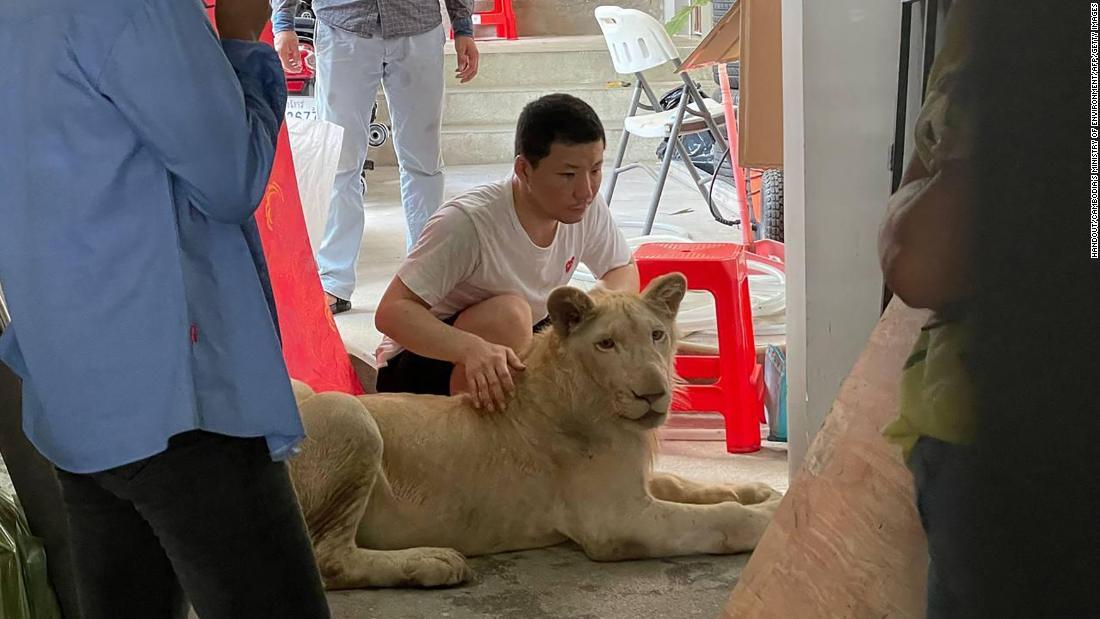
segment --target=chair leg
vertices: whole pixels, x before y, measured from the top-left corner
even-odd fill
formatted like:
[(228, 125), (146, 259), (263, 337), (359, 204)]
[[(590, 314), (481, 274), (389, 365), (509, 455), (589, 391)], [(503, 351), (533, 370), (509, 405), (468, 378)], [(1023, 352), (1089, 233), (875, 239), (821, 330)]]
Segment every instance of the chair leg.
[[(610, 176), (605, 194), (605, 202), (610, 206), (620, 170), (625, 156), (629, 135), (624, 125), (621, 135), (613, 168)], [(638, 107), (641, 93), (641, 84), (639, 81), (635, 86), (632, 96), (631, 104), (628, 112), (627, 117), (633, 116)]]
[[(671, 165), (674, 148), (669, 147), (665, 150), (660, 171), (657, 179), (657, 183), (652, 196), (646, 221), (643, 231), (643, 235), (651, 234), (653, 225), (663, 190)], [(668, 135), (670, 144), (679, 144), (679, 135), (687, 103), (687, 98), (681, 97), (673, 125)]]
[(709, 205), (710, 197), (706, 184), (702, 179), (698, 172), (697, 168), (693, 164), (686, 149), (681, 138), (678, 138), (675, 143), (678, 152), (681, 158), (684, 162), (693, 181), (703, 198)]
[[(688, 165), (689, 171), (704, 200), (707, 201), (709, 207), (709, 195), (700, 176), (692, 165)], [(717, 132), (717, 125), (709, 113), (704, 112), (708, 126), (712, 128), (712, 132), (717, 136), (716, 142), (724, 152), (725, 141)], [(649, 87), (647, 82), (642, 84), (651, 103), (655, 107), (659, 107), (659, 101), (653, 92)], [(686, 162), (691, 161), (681, 140), (677, 138), (676, 143), (677, 149), (682, 159)], [(693, 84), (687, 84), (688, 77), (682, 75), (688, 90), (693, 95), (693, 99), (697, 98), (701, 100)], [(684, 100), (682, 96), (681, 101)]]
[[(727, 147), (727, 142), (723, 133), (711, 114), (707, 109), (701, 94), (695, 86), (690, 77), (686, 74), (680, 74), (685, 85), (685, 89), (689, 94), (702, 115), (707, 126), (715, 140), (716, 145), (723, 153)], [(726, 122), (733, 122), (735, 119), (726, 119)]]
[[(726, 137), (717, 123), (706, 107), (702, 96), (688, 74), (682, 73), (681, 77), (685, 85), (685, 90), (690, 96), (702, 115), (719, 151), (724, 153), (727, 147)], [(708, 206), (711, 206), (710, 194), (704, 186), (697, 181), (701, 193)], [(732, 122), (736, 119), (726, 119), (726, 122)], [(694, 170), (694, 165), (690, 167)]]
[(742, 411), (735, 410), (723, 412), (725, 431), (726, 448), (728, 453), (754, 453), (759, 451), (761, 447), (760, 426), (757, 411)]
[(639, 86), (641, 86), (645, 93), (650, 103), (650, 107), (655, 111), (660, 111), (661, 109), (660, 101), (648, 83), (648, 82), (643, 79), (642, 74), (639, 73)]

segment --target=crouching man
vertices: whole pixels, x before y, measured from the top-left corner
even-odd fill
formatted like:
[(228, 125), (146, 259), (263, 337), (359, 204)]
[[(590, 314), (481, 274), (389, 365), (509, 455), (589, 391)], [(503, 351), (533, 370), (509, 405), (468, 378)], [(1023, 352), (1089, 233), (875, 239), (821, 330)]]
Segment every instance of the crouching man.
[(376, 315), (376, 326), (386, 337), (377, 351), (379, 391), (450, 395), (467, 392), (476, 406), (492, 410), (503, 406), (513, 387), (513, 373), (524, 370), (520, 357), (536, 332), (548, 322), (546, 300), (552, 289), (568, 283), (578, 265), (583, 263), (608, 289), (637, 290), (640, 280), (625, 238), (613, 221), (606, 203), (599, 195), (606, 139), (599, 117), (588, 104), (570, 95), (550, 94), (527, 105), (518, 121), (513, 174), (501, 181), (477, 187), (450, 200), (435, 213), (380, 301)]

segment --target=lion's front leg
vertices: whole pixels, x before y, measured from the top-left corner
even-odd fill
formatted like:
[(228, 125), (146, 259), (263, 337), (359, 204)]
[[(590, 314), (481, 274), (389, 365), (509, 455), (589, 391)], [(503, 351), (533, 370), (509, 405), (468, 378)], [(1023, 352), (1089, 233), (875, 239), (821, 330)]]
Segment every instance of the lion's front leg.
[(315, 557), (325, 586), (329, 590), (374, 587), (421, 586), (430, 587), (454, 585), (470, 578), (471, 572), (462, 554), (450, 548), (412, 548), (386, 551), (358, 548), (355, 537), (375, 484), (385, 483), (382, 470), (383, 438), (375, 420), (357, 398), (343, 393), (314, 394), (306, 389), (296, 387), (302, 419), (309, 438), (303, 441), (301, 453), (291, 461), (290, 471), (314, 548)]
[(648, 490), (653, 498), (676, 503), (706, 505), (730, 501), (748, 505), (759, 503), (782, 496), (767, 484), (756, 483), (721, 485), (704, 484), (670, 474), (659, 473), (652, 475), (648, 483)]
[(627, 509), (606, 506), (579, 516), (580, 528), (572, 537), (592, 560), (613, 561), (701, 554), (734, 554), (754, 549), (771, 520), (781, 499), (777, 497), (754, 505), (746, 505), (732, 501), (706, 505), (697, 505), (650, 499), (636, 502)]

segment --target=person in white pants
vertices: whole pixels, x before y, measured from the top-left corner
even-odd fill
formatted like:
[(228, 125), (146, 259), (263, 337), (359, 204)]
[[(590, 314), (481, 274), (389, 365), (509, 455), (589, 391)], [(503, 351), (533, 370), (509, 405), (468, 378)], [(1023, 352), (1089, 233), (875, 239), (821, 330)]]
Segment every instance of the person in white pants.
[[(343, 127), (343, 141), (323, 240), (315, 256), (327, 302), (334, 315), (349, 310), (356, 281), (356, 268), (364, 227), (363, 201), (365, 189), (362, 172), (367, 155), (370, 117), (380, 84), (384, 89), (393, 126), (393, 138), (400, 171), (402, 202), (406, 218), (406, 246), (411, 248), (429, 217), (442, 204), (444, 184), (441, 139), (443, 92), (443, 48), (446, 38), (438, 0), (314, 0), (315, 28), (316, 89), (319, 117)], [(458, 58), (456, 76), (464, 83), (472, 79), (478, 71), (478, 51), (473, 39), (470, 0), (446, 0)], [(286, 72), (301, 71), (301, 58), (293, 22), (299, 0), (272, 0), (275, 45)]]

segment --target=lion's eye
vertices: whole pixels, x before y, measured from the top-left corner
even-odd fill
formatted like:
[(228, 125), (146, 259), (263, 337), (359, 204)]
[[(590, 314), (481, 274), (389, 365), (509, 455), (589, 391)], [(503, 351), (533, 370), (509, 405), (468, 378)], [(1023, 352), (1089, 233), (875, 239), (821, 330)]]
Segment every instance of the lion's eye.
[(600, 350), (605, 351), (609, 351), (615, 349), (615, 342), (612, 338), (607, 338), (597, 342), (596, 347)]
[(652, 337), (653, 341), (658, 342), (664, 339), (666, 335), (665, 331), (657, 329), (652, 332)]

